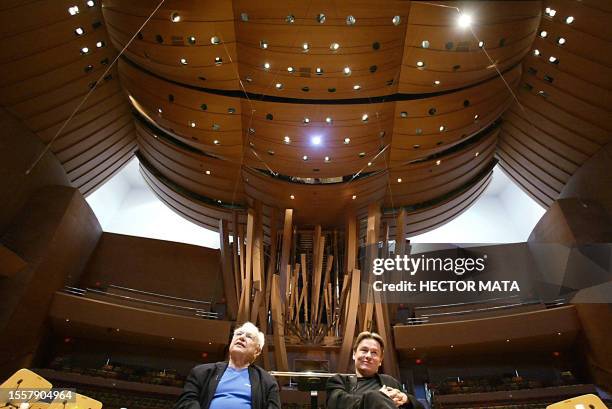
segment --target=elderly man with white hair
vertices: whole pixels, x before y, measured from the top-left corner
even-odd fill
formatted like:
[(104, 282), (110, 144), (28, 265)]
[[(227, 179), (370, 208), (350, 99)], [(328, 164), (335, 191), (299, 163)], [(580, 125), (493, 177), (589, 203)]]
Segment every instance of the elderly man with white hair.
[(253, 364), (263, 347), (265, 340), (264, 334), (252, 323), (247, 322), (235, 329), (229, 349), (229, 362), (220, 362), (200, 365), (193, 368), (185, 383), (184, 390), (173, 409), (281, 409), (278, 385), (274, 378), (263, 369)]

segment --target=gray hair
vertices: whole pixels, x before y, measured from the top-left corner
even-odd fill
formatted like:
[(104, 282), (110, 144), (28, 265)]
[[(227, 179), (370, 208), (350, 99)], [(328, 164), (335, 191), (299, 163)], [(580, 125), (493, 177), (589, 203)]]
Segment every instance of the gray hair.
[(248, 322), (244, 322), (241, 326), (237, 327), (234, 331), (235, 332), (242, 329), (249, 332), (255, 333), (257, 336), (258, 346), (260, 350), (262, 350), (265, 343), (265, 337), (264, 333), (260, 331), (258, 327), (252, 323), (247, 321)]

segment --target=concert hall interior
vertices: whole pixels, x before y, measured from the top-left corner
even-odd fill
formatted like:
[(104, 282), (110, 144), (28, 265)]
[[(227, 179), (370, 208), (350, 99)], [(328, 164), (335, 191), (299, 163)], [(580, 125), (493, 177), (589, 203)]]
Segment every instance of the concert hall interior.
[[(567, 398), (592, 393), (612, 403), (612, 304), (588, 295), (612, 290), (611, 280), (572, 300), (577, 289), (566, 254), (556, 256), (558, 298), (502, 294), (458, 303), (438, 294), (434, 301), (385, 302), (364, 287), (363, 277), (374, 257), (391, 258), (415, 253), (418, 243), (486, 243), (493, 246), (608, 246), (612, 241), (612, 4), (609, 0), (427, 1), (391, 0), (257, 0), (3, 0), (0, 5), (0, 328), (0, 382), (26, 367), (58, 387), (72, 388), (112, 409), (172, 409), (191, 369), (196, 365), (226, 360), (233, 330), (242, 322), (252, 321), (266, 334), (266, 342), (256, 364), (269, 371), (354, 373), (352, 342), (361, 330), (377, 331), (385, 341), (383, 372), (393, 376), (427, 408), (538, 409)], [(311, 408), (312, 378), (277, 375), (283, 408)], [(592, 256), (592, 266), (611, 272), (610, 247), (606, 258)], [(318, 407), (325, 408), (325, 390), (318, 390)]]

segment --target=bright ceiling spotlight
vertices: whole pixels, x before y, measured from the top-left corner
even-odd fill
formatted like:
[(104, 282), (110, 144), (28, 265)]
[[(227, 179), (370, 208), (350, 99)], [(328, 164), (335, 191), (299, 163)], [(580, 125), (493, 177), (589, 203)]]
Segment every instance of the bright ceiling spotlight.
[(294, 71), (294, 68), (290, 66), (287, 68), (287, 70), (290, 74), (291, 73)]
[(68, 11), (70, 15), (75, 15), (79, 13), (79, 9), (78, 6), (75, 5), (68, 8)]
[(212, 36), (210, 42), (211, 40), (211, 44), (216, 45), (218, 45), (220, 42), (220, 40), (218, 36)]
[(263, 69), (269, 70), (271, 66), (269, 62), (265, 62), (263, 66), (265, 68)]
[(181, 65), (187, 65), (188, 63), (186, 59), (185, 58), (181, 58), (180, 61)]
[(361, 119), (363, 122), (367, 122), (369, 117), (368, 114), (363, 114), (361, 118)]
[(534, 49), (533, 54), (535, 55), (533, 56), (538, 56), (540, 55), (540, 51), (538, 49)]
[(305, 155), (301, 158), (305, 161), (309, 160), (308, 159), (308, 156), (306, 155)]
[(347, 67), (344, 67), (343, 71), (344, 75), (348, 76), (349, 75), (351, 74), (351, 70), (350, 67), (346, 66)]
[(349, 144), (350, 142), (350, 138), (346, 137), (345, 139), (344, 137), (344, 144)]
[(393, 17), (392, 20), (393, 25), (397, 26), (399, 25), (401, 21), (401, 17), (398, 15), (397, 15)]
[(417, 61), (416, 66), (420, 68), (424, 67), (425, 65), (426, 64), (422, 61)]
[(260, 41), (260, 46), (262, 49), (266, 49), (268, 48), (268, 44), (267, 41), (263, 40)]
[(310, 51), (309, 50), (309, 44), (306, 42), (302, 44), (302, 48), (304, 52)]
[(340, 46), (339, 44), (340, 43), (334, 42), (330, 44), (330, 48), (332, 51), (336, 51), (338, 50)]
[(291, 14), (287, 16), (286, 15), (285, 21), (289, 24), (293, 24), (295, 21), (295, 16)]
[(325, 156), (324, 161), (325, 159), (325, 162), (329, 163), (330, 161), (330, 157), (329, 156)]
[(331, 117), (326, 117), (325, 121), (326, 121), (327, 124), (332, 124), (333, 120)]
[(289, 136), (285, 136), (283, 140), (285, 144), (290, 144), (291, 142), (291, 140)]
[(179, 22), (181, 21), (181, 17), (178, 12), (173, 12), (171, 15), (171, 21), (175, 23)]
[(313, 136), (311, 140), (312, 144), (316, 146), (320, 145), (322, 140), (320, 136)]
[(567, 25), (568, 24), (572, 24), (574, 22), (575, 18), (572, 16), (568, 16), (565, 21)]
[(275, 85), (276, 89), (280, 90), (283, 89), (283, 84), (281, 83), (276, 83)]
[(350, 15), (346, 17), (346, 24), (349, 25), (354, 25), (356, 22), (356, 18), (354, 16)]
[(303, 123), (307, 124), (310, 123), (310, 119), (308, 117), (304, 117), (303, 122)]
[(472, 18), (471, 15), (470, 15), (462, 13), (459, 15), (458, 22), (459, 27), (464, 28), (466, 28), (470, 26), (472, 22)]
[(559, 37), (557, 41), (558, 44), (561, 45), (565, 44), (566, 43), (566, 39), (562, 37)]
[(84, 29), (81, 27), (77, 27), (75, 30), (75, 34), (80, 36), (84, 34)]
[(95, 6), (95, 2), (92, 0), (88, 0), (86, 3), (87, 6), (90, 7), (90, 8)]
[(353, 86), (353, 90), (357, 90), (361, 89), (361, 86), (358, 84), (357, 84)]

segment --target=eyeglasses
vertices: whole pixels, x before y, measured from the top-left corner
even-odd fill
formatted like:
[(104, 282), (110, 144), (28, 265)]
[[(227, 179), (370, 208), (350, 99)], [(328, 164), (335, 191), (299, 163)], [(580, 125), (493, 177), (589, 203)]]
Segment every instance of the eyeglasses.
[(251, 341), (255, 341), (254, 342), (257, 340), (257, 336), (255, 334), (244, 331), (238, 330), (240, 331), (235, 331), (233, 336), (235, 338), (243, 336)]

